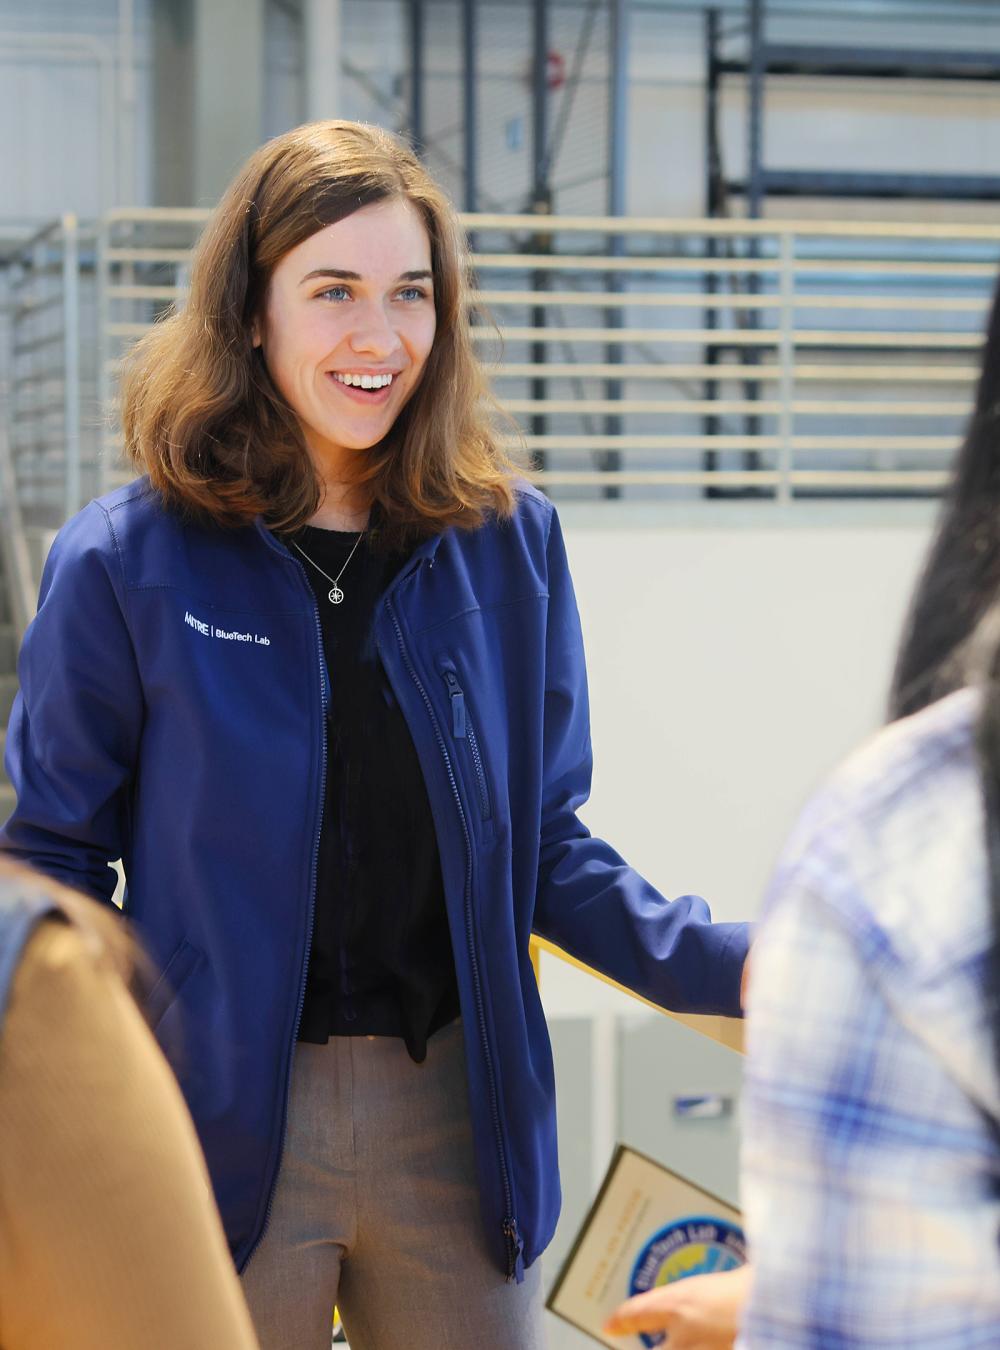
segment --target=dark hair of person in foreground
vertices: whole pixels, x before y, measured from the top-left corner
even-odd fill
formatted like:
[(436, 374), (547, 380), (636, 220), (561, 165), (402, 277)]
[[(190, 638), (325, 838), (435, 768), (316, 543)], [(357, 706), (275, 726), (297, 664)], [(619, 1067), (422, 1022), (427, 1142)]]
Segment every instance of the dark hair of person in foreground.
[(990, 311), (975, 402), (925, 568), (913, 598), (898, 657), (890, 699), (890, 716), (897, 719), (911, 714), (968, 684), (982, 689), (978, 742), (985, 805), (990, 894), (994, 933), (988, 986), (996, 1035), (997, 1058), (1000, 1062), (1000, 285), (998, 281)]

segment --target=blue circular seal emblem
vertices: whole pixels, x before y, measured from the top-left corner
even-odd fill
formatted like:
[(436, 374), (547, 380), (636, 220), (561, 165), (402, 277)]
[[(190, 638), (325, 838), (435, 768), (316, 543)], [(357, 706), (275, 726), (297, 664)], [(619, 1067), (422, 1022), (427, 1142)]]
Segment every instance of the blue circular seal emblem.
[[(744, 1234), (739, 1227), (721, 1218), (709, 1216), (693, 1216), (674, 1221), (656, 1232), (641, 1249), (632, 1271), (629, 1283), (629, 1296), (643, 1293), (693, 1275), (721, 1272), (745, 1264), (747, 1258)], [(640, 1339), (645, 1346), (650, 1348), (663, 1344), (666, 1338), (664, 1333), (640, 1333)]]

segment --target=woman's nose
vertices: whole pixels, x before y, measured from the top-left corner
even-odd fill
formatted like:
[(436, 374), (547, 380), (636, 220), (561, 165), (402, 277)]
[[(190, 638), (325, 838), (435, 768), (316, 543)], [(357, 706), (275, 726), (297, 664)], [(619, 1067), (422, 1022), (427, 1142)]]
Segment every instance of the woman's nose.
[(371, 306), (358, 314), (356, 323), (350, 337), (351, 350), (385, 356), (398, 349), (401, 343), (390, 318), (381, 306)]

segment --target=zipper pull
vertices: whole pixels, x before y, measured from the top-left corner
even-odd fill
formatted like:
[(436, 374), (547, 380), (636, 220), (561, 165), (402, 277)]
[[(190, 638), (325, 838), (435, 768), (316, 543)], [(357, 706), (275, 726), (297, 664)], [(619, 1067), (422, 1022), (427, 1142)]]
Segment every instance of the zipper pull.
[(516, 1282), (520, 1283), (524, 1280), (523, 1251), (523, 1243), (518, 1232), (516, 1220), (512, 1218), (506, 1218), (501, 1225), (507, 1248), (507, 1272), (506, 1279), (508, 1283)]
[(443, 672), (451, 701), (453, 720), (453, 733), (456, 738), (464, 738), (466, 734), (466, 717), (464, 693), (453, 670)]

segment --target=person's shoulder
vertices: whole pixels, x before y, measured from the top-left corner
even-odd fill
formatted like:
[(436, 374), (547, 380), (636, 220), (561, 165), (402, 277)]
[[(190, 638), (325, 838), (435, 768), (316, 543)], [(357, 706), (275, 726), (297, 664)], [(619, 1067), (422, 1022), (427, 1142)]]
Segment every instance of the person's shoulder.
[(976, 690), (961, 689), (912, 715), (884, 726), (848, 756), (832, 774), (812, 805), (813, 829), (857, 825), (872, 831), (896, 820), (920, 801), (942, 806), (959, 783), (978, 789), (975, 768), (975, 729), (980, 700)]
[(555, 512), (554, 504), (543, 492), (528, 480), (522, 477), (516, 477), (513, 483), (513, 487), (516, 505), (516, 509), (547, 523), (551, 520)]
[(513, 506), (508, 513), (489, 511), (478, 526), (471, 530), (453, 529), (445, 532), (460, 548), (473, 551), (498, 549), (502, 552), (527, 549), (532, 554), (540, 547), (544, 551), (556, 513), (552, 502), (526, 479), (517, 476), (512, 482)]
[(58, 555), (78, 556), (91, 553), (114, 555), (124, 535), (133, 531), (168, 530), (174, 527), (173, 517), (166, 510), (147, 478), (142, 477), (93, 499), (65, 523), (57, 533), (54, 543)]
[(501, 536), (521, 536), (528, 542), (534, 537), (546, 541), (556, 514), (552, 500), (526, 479), (517, 476), (512, 482), (513, 508), (510, 514), (506, 516), (491, 514), (487, 517), (485, 524), (488, 530)]
[(60, 549), (74, 553), (92, 548), (103, 554), (107, 568), (129, 591), (137, 587), (158, 586), (184, 575), (186, 559), (189, 571), (194, 554), (200, 559), (195, 570), (204, 573), (219, 556), (241, 555), (249, 545), (255, 551), (259, 544), (258, 531), (252, 526), (225, 528), (167, 501), (145, 475), (95, 499), (61, 531), (57, 541)]
[(846, 759), (808, 803), (782, 854), (764, 909), (767, 914), (789, 897), (810, 895), (835, 910), (852, 930), (864, 933), (911, 968), (937, 966), (956, 943), (976, 945), (985, 920), (986, 864), (983, 807), (975, 741), (980, 698), (976, 691), (965, 688), (879, 731)]
[(160, 494), (150, 483), (148, 476), (142, 476), (94, 500), (90, 505), (103, 516), (113, 537), (120, 540), (129, 536), (145, 537), (151, 534), (161, 533), (165, 535), (179, 533), (184, 527), (184, 520), (179, 512), (166, 506)]

